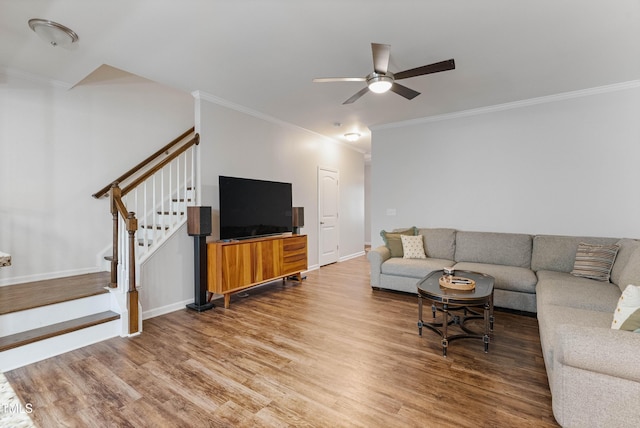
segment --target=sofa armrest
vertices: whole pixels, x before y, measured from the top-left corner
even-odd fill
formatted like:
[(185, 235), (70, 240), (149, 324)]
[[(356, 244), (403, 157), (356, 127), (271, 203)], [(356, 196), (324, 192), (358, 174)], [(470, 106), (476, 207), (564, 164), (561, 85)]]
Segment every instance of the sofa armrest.
[(640, 350), (640, 334), (631, 332), (599, 327), (588, 327), (568, 324), (558, 326), (556, 331), (555, 358), (561, 364), (610, 376), (640, 382), (640, 365), (636, 364)]
[(391, 258), (391, 254), (389, 249), (385, 246), (381, 246), (370, 250), (367, 255), (370, 265), (370, 282), (372, 287), (379, 287), (380, 283), (381, 265), (387, 260)]

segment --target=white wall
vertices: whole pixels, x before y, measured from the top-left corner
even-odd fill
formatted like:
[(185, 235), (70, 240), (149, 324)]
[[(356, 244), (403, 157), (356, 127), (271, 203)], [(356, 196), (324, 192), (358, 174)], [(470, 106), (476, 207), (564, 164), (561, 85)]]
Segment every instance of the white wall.
[(143, 309), (143, 320), (180, 309), (184, 309), (185, 305), (194, 301), (195, 292), (194, 265), (194, 238), (188, 235), (185, 224), (168, 239), (162, 245), (157, 251), (140, 266), (140, 282), (138, 286), (140, 303)]
[[(531, 102), (517, 108), (497, 109), (481, 114), (455, 116), (449, 119), (416, 121), (373, 129), (372, 172), (372, 237), (374, 245), (381, 245), (380, 230), (409, 226), (428, 227), (451, 227), (464, 230), (625, 237), (640, 238), (640, 192), (638, 188), (640, 180), (640, 90), (637, 83), (610, 91), (598, 90), (579, 96), (553, 97), (544, 102)], [(389, 215), (388, 209), (396, 210), (396, 215)]]
[(371, 173), (371, 162), (365, 164), (365, 232), (365, 237), (364, 235), (365, 244), (370, 245), (371, 243), (371, 196), (372, 198), (371, 183), (372, 178)]
[(344, 259), (363, 252), (364, 220), (364, 158), (363, 154), (304, 130), (267, 118), (228, 107), (212, 101), (205, 95), (200, 98), (199, 118), (201, 137), (202, 205), (211, 206), (213, 213), (213, 238), (219, 238), (218, 207), (218, 176), (223, 175), (286, 182), (292, 182), (293, 205), (305, 207), (305, 225), (300, 232), (308, 235), (309, 257), (308, 261), (310, 268), (318, 266), (318, 207), (317, 194), (318, 188), (317, 171), (319, 166), (338, 169), (340, 179), (340, 257)]
[(193, 99), (191, 95), (164, 87), (134, 76), (113, 81), (95, 81), (69, 89), (10, 73), (0, 74), (0, 250), (12, 254), (12, 266), (0, 269), (0, 285), (16, 283), (95, 271), (99, 264), (97, 255), (111, 243), (111, 218), (107, 199), (95, 200), (91, 195), (137, 163), (193, 125)]

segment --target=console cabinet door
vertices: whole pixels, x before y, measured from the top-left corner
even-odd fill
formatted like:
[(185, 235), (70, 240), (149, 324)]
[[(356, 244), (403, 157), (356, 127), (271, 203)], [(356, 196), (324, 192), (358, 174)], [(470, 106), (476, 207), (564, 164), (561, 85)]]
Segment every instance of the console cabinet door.
[(271, 240), (253, 243), (253, 257), (252, 257), (254, 265), (252, 270), (253, 272), (253, 282), (255, 283), (269, 280), (282, 275), (282, 265), (281, 261), (282, 257), (283, 243), (281, 239), (275, 239)]
[(251, 255), (252, 243), (241, 243), (243, 244), (225, 245), (221, 247), (222, 255), (221, 265), (222, 277), (222, 282), (220, 292), (231, 290), (251, 284), (253, 279), (252, 270)]

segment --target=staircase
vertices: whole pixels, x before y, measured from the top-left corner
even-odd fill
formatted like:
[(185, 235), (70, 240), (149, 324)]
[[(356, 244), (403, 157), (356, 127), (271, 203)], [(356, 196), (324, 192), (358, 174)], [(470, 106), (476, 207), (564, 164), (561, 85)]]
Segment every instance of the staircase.
[(107, 271), (64, 278), (0, 287), (0, 371), (3, 372), (100, 341), (120, 335), (121, 331), (120, 315), (115, 301), (106, 286), (110, 276)]
[(111, 255), (105, 258), (109, 263), (109, 271), (37, 282), (0, 287), (0, 373), (117, 336), (128, 337), (142, 332), (142, 307), (138, 299), (139, 266), (187, 221), (187, 207), (196, 203), (196, 175), (198, 134), (191, 128), (92, 196), (97, 199), (109, 196), (113, 231)]

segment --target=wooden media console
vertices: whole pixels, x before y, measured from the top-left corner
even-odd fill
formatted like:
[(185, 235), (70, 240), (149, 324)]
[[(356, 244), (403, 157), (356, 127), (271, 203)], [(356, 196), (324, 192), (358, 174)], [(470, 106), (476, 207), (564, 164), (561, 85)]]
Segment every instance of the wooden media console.
[(227, 241), (216, 241), (207, 243), (207, 258), (208, 292), (224, 295), (224, 307), (229, 308), (231, 294), (253, 286), (265, 283), (280, 278), (295, 276), (301, 281), (301, 273), (307, 269), (307, 235), (279, 235), (259, 238)]

